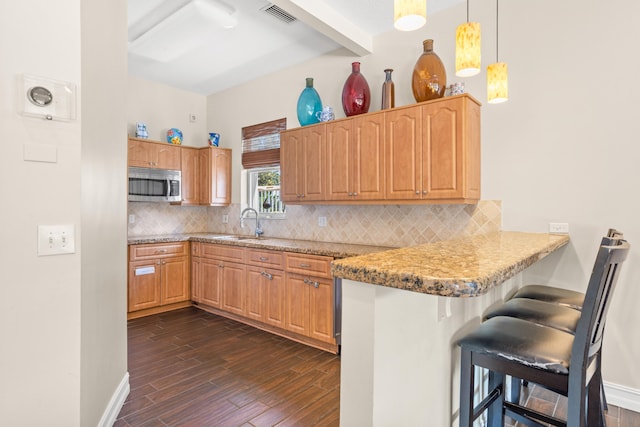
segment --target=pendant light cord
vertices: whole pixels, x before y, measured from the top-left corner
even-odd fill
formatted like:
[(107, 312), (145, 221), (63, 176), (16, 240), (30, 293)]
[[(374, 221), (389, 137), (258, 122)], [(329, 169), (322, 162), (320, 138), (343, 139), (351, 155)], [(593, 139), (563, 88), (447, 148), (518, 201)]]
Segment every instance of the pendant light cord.
[(499, 62), (499, 53), (498, 55), (499, 49), (498, 51), (499, 45), (499, 0), (496, 0), (496, 62)]
[(469, 0), (467, 0), (466, 5), (466, 20), (468, 24), (469, 21)]

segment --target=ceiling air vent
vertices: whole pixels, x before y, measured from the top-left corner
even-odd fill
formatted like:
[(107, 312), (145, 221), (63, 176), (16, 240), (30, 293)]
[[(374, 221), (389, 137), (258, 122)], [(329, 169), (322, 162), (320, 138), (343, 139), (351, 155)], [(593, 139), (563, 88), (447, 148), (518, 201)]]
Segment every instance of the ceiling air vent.
[(285, 23), (289, 24), (297, 20), (296, 18), (288, 13), (276, 5), (271, 4), (260, 9), (264, 12), (268, 14)]

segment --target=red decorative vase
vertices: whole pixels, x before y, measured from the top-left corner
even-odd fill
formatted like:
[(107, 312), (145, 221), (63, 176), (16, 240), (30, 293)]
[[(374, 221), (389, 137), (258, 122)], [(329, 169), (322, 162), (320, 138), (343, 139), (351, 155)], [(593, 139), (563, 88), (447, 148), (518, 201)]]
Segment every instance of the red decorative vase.
[(428, 39), (423, 41), (423, 52), (416, 62), (412, 77), (412, 90), (416, 101), (420, 102), (443, 97), (446, 86), (446, 73), (445, 68), (440, 58), (433, 50), (433, 39)]
[(367, 113), (370, 105), (370, 88), (365, 78), (360, 72), (360, 62), (352, 62), (352, 72), (347, 79), (344, 85), (342, 93), (342, 103), (344, 111), (347, 117), (360, 114)]

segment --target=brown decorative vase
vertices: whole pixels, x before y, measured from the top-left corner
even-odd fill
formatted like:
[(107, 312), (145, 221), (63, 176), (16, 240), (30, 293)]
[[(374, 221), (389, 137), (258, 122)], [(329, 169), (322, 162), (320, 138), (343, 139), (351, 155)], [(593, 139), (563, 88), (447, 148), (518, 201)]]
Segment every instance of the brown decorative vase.
[(444, 96), (446, 85), (446, 73), (445, 68), (441, 60), (433, 50), (433, 39), (428, 39), (423, 42), (424, 51), (418, 59), (415, 65), (412, 77), (412, 89), (415, 100), (419, 102), (440, 98)]

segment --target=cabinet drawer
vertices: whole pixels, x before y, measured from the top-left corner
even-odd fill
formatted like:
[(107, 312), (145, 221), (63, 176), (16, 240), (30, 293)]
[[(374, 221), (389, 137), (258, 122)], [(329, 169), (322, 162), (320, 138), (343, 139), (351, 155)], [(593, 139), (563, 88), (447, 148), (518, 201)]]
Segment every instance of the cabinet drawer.
[(221, 244), (213, 244), (203, 243), (200, 247), (199, 257), (219, 259), (244, 263), (244, 255), (245, 249), (242, 247), (229, 246)]
[(324, 277), (331, 278), (331, 272), (330, 265), (333, 258), (324, 256), (319, 256), (303, 254), (289, 253), (285, 253), (285, 267), (286, 271), (312, 276)]
[(246, 263), (252, 265), (258, 265), (271, 268), (282, 269), (283, 261), (283, 252), (275, 251), (249, 249), (247, 253)]
[(180, 256), (188, 256), (188, 242), (176, 242), (174, 243), (148, 244), (132, 245), (129, 248), (129, 257), (130, 261), (141, 260), (156, 258)]

